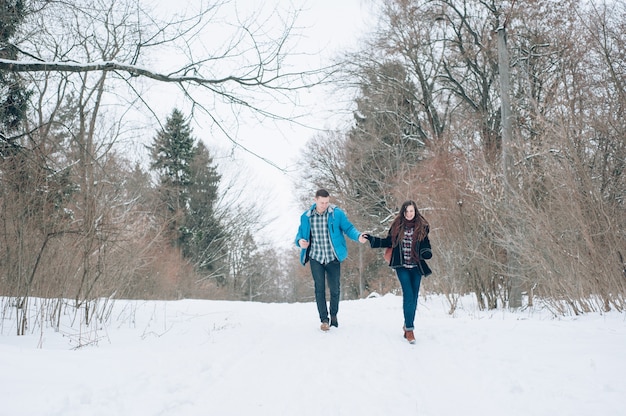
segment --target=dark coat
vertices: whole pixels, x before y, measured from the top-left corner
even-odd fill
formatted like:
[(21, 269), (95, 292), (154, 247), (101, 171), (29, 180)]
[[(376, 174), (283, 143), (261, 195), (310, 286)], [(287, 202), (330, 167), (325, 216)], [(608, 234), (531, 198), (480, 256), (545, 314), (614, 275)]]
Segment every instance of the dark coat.
[[(403, 265), (403, 257), (401, 251), (401, 245), (399, 244), (394, 247), (392, 245), (392, 239), (390, 234), (385, 238), (381, 238), (369, 235), (367, 237), (370, 243), (371, 248), (379, 248), (392, 247), (392, 254), (389, 266), (393, 268), (402, 267)], [(417, 242), (417, 245), (412, 248), (419, 259), (419, 263), (418, 265), (423, 276), (425, 277), (433, 273), (432, 272), (425, 260), (432, 258), (431, 244), (427, 235), (423, 240)]]

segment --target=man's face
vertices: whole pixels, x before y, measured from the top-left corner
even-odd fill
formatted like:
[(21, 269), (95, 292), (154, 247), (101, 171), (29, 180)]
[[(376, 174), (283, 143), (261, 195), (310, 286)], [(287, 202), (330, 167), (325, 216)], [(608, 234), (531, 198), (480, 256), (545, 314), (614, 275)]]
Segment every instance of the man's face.
[(316, 211), (321, 214), (325, 212), (328, 207), (330, 203), (330, 197), (323, 197), (319, 196), (321, 197), (317, 197), (314, 199), (316, 204)]

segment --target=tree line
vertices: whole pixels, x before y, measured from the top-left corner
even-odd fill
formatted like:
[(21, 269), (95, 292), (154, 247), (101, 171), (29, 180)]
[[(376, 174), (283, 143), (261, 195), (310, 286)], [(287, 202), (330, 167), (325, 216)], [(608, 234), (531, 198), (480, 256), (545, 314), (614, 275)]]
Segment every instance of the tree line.
[[(190, 15), (173, 15), (159, 21), (141, 2), (119, 1), (60, 2), (5, 0), (0, 2), (0, 306), (2, 322), (9, 322), (19, 335), (42, 324), (58, 328), (62, 314), (72, 313), (88, 328), (106, 320), (114, 298), (150, 299), (207, 298), (271, 300), (280, 289), (280, 263), (265, 260), (274, 256), (273, 249), (252, 237), (264, 224), (255, 201), (247, 201), (232, 183), (224, 181), (209, 145), (212, 137), (195, 136), (190, 124), (196, 112), (206, 115), (233, 140), (234, 136), (220, 120), (218, 106), (212, 107), (206, 102), (222, 100), (241, 114), (261, 112), (243, 93), (250, 88), (285, 96), (308, 85), (306, 72), (294, 85), (291, 74), (280, 69), (284, 51), (257, 34), (253, 22), (241, 20), (238, 48), (228, 47), (202, 59), (192, 56), (173, 72), (157, 71), (153, 58), (160, 48), (188, 51), (197, 34), (209, 22), (219, 5), (205, 5)], [(144, 99), (145, 78), (175, 84), (191, 104), (191, 115), (174, 107), (164, 120), (157, 115), (155, 107)], [(152, 114), (158, 127), (144, 128), (129, 113), (138, 107)], [(233, 66), (228, 59), (249, 54), (259, 60), (242, 69)], [(141, 158), (133, 157), (131, 143), (145, 143)], [(215, 75), (223, 66), (234, 69), (226, 76)], [(257, 42), (245, 42), (256, 35)], [(265, 117), (279, 117), (263, 111)]]
[[(327, 184), (363, 230), (382, 234), (405, 199), (414, 199), (431, 224), (431, 238), (434, 248), (434, 275), (423, 281), (428, 292), (446, 294), (453, 312), (461, 295), (473, 292), (482, 308), (512, 307), (515, 288), (523, 297), (522, 307), (532, 305), (539, 299), (557, 315), (593, 311), (624, 310), (626, 287), (625, 247), (626, 145), (626, 55), (626, 9), (623, 2), (571, 0), (557, 3), (541, 0), (517, 2), (454, 0), (417, 1), (382, 0), (377, 28), (361, 49), (349, 55), (340, 83), (355, 90), (354, 124), (349, 129), (319, 135), (311, 139), (305, 159), (314, 174), (311, 180), (317, 185)], [(390, 286), (389, 271), (367, 250), (352, 258), (351, 296), (363, 296)], [(502, 132), (502, 68), (509, 69), (512, 137), (505, 154)], [(504, 68), (499, 61), (498, 32), (505, 29), (509, 66)], [(503, 157), (510, 158), (508, 176), (503, 169)]]

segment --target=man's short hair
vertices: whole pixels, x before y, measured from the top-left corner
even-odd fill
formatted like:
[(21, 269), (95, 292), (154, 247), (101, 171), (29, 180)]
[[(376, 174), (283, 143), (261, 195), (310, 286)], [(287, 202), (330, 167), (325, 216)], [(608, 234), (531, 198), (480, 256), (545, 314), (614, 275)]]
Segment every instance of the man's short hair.
[(316, 192), (315, 197), (315, 198), (322, 197), (329, 197), (330, 195), (328, 191), (324, 189), (320, 189)]

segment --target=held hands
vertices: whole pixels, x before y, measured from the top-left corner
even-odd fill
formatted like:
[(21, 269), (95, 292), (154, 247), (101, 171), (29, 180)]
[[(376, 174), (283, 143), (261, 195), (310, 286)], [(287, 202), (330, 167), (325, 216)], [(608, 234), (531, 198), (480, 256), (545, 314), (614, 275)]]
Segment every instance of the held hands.
[[(369, 235), (367, 234), (362, 234), (358, 237), (358, 241), (363, 244), (367, 242), (369, 239)], [(310, 244), (309, 241), (308, 241), (304, 239), (300, 239), (299, 241), (298, 239), (299, 246), (304, 249), (308, 248), (309, 244)]]

